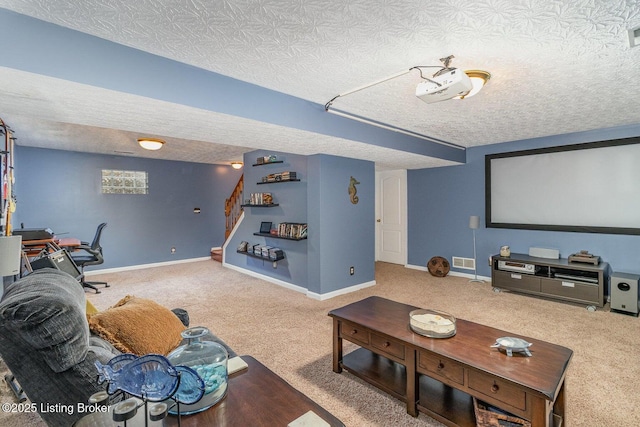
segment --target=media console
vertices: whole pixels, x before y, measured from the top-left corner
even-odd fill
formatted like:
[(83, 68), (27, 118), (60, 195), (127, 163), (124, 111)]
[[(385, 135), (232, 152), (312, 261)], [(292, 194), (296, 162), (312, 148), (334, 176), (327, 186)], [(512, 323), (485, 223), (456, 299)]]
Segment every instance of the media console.
[(492, 286), (499, 290), (503, 289), (521, 293), (567, 301), (580, 304), (586, 304), (589, 310), (593, 311), (598, 307), (603, 307), (605, 302), (604, 290), (609, 272), (609, 265), (605, 261), (595, 265), (585, 263), (571, 262), (564, 258), (556, 259), (550, 259), (535, 257), (524, 254), (512, 253), (508, 258), (498, 255), (492, 256)]

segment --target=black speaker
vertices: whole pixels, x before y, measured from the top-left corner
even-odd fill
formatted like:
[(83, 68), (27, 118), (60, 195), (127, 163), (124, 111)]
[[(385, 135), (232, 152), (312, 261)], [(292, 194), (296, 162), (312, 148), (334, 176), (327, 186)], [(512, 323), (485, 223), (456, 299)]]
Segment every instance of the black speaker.
[(46, 268), (55, 268), (61, 271), (63, 271), (69, 274), (78, 280), (81, 278), (82, 274), (74, 262), (65, 250), (63, 249), (49, 254), (45, 257), (39, 258), (31, 262), (30, 263), (32, 269), (34, 270)]

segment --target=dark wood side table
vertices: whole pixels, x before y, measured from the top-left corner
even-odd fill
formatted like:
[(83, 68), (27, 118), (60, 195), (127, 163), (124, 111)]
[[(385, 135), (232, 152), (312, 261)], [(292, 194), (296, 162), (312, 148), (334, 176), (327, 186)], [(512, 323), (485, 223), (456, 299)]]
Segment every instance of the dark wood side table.
[[(180, 417), (182, 427), (204, 426), (247, 427), (245, 426), (261, 427), (285, 426), (309, 411), (313, 412), (333, 427), (345, 427), (342, 422), (315, 402), (289, 384), (254, 358), (249, 356), (240, 356), (248, 364), (248, 368), (230, 375), (227, 396), (213, 407), (200, 413)], [(178, 426), (177, 416), (169, 416), (164, 422), (163, 426)]]

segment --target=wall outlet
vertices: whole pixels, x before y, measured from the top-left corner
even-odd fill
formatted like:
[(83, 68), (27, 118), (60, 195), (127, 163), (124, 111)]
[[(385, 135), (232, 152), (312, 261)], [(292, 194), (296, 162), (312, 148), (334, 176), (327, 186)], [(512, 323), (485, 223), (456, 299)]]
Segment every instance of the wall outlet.
[(350, 275), (354, 275), (355, 271), (354, 266), (351, 266), (349, 271)]
[(171, 247), (171, 251), (170, 249), (171, 254), (175, 254), (176, 253), (176, 249), (175, 247)]

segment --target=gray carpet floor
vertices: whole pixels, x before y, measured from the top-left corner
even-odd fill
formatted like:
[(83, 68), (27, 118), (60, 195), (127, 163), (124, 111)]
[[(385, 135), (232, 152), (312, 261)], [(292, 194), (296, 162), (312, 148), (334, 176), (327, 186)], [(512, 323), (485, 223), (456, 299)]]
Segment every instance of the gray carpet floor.
[[(376, 295), (417, 306), (442, 310), (457, 317), (498, 328), (512, 333), (540, 339), (571, 348), (575, 352), (566, 377), (567, 414), (563, 426), (640, 426), (640, 320), (635, 317), (609, 312), (607, 307), (591, 313), (582, 306), (528, 297), (507, 292), (495, 293), (489, 283), (470, 283), (466, 278), (450, 276), (438, 279), (425, 272), (385, 263), (376, 264), (376, 285), (362, 290), (323, 301), (317, 301), (297, 292), (225, 268), (214, 260), (189, 263), (93, 276), (112, 285), (100, 294), (86, 293), (97, 309), (105, 310), (127, 294), (152, 299), (170, 308), (179, 307), (188, 310), (192, 326), (204, 325), (225, 341), (239, 354), (251, 355), (340, 419), (348, 426), (441, 426), (438, 422), (422, 414), (415, 418), (408, 415), (404, 404), (347, 373), (336, 374), (331, 371), (332, 323), (327, 313), (331, 310), (372, 295)], [(43, 425), (37, 415), (0, 413), (0, 427)], [(15, 401), (10, 391), (4, 383), (0, 389), (1, 403)], [(345, 353), (356, 347), (346, 344)]]

